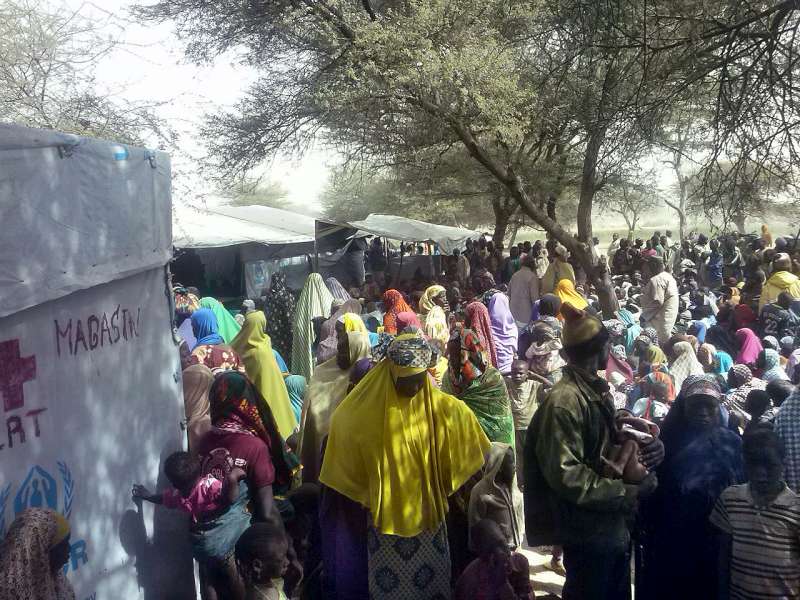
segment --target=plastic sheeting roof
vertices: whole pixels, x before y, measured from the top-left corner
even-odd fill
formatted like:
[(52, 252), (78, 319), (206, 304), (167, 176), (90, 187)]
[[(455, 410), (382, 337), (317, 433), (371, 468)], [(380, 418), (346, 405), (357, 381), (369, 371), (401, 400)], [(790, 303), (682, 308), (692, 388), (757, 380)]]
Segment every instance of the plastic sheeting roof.
[(259, 206), (232, 207), (228, 206), (201, 209), (196, 207), (187, 206), (176, 209), (173, 219), (174, 238), (173, 245), (179, 248), (208, 248), (229, 246), (247, 243), (276, 244), (313, 243), (315, 230), (315, 218), (283, 210)]
[(0, 222), (4, 225), (0, 239), (0, 317), (91, 287), (130, 276), (166, 264), (172, 256), (170, 217), (170, 162), (168, 154), (78, 136), (5, 124), (0, 126), (0, 162), (2, 169), (0, 188)]
[(468, 229), (434, 224), (398, 216), (378, 214), (370, 214), (364, 221), (350, 222), (351, 226), (365, 232), (392, 239), (410, 242), (431, 241), (437, 243), (445, 253), (449, 253), (454, 249), (463, 248), (467, 240), (480, 237), (480, 233)]

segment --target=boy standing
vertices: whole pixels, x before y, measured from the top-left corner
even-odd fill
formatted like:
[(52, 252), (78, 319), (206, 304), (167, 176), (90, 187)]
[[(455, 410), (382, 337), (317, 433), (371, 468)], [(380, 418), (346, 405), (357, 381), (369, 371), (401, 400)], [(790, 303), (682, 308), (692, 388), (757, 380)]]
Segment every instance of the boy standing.
[(745, 468), (749, 483), (730, 487), (722, 493), (709, 519), (722, 532), (719, 559), (720, 581), (719, 598), (773, 598), (800, 599), (800, 497), (793, 493), (782, 480), (783, 464), (783, 448), (777, 435), (767, 426), (758, 426), (745, 434), (743, 445)]
[(523, 461), (525, 441), (527, 430), (537, 406), (537, 393), (540, 383), (529, 378), (529, 370), (527, 361), (517, 359), (512, 362), (510, 375), (505, 378), (506, 385), (511, 403), (515, 431), (516, 466), (518, 485), (521, 491), (524, 487), (523, 474)]

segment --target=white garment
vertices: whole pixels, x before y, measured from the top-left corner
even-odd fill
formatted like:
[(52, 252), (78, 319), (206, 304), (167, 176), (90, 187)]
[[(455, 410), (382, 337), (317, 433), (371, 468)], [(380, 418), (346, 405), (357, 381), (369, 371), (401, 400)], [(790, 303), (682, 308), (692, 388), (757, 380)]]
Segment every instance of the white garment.
[(648, 327), (652, 327), (657, 331), (660, 340), (668, 340), (672, 335), (672, 331), (678, 316), (679, 295), (676, 282), (673, 276), (665, 271), (651, 278), (642, 291), (641, 300), (642, 317)]

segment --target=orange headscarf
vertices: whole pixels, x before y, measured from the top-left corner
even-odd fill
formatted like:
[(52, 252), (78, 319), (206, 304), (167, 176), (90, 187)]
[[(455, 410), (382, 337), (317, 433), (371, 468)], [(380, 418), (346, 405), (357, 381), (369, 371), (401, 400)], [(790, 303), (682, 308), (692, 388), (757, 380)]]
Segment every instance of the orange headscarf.
[(398, 334), (397, 325), (397, 315), (406, 312), (414, 312), (407, 303), (400, 292), (394, 289), (389, 289), (384, 293), (383, 298), (384, 309), (385, 313), (383, 321), (385, 332), (394, 335)]

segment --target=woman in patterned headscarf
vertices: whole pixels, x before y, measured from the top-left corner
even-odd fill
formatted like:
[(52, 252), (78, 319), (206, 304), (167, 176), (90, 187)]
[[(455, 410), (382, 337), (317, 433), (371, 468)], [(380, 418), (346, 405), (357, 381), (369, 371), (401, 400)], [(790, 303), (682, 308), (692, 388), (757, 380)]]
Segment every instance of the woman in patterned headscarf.
[(483, 351), (487, 352), (491, 365), (496, 367), (497, 363), (497, 356), (494, 339), (491, 326), (491, 321), (487, 307), (483, 304), (479, 302), (472, 302), (466, 306), (465, 313), (464, 327), (470, 330), (476, 334), (479, 340)]
[(280, 435), (274, 418), (267, 402), (244, 374), (228, 370), (216, 377), (209, 393), (211, 428), (199, 442), (197, 452), (203, 459), (204, 476), (210, 474), (223, 481), (234, 464), (244, 465), (245, 479), (240, 485), (239, 498), (221, 513), (191, 529), (193, 554), (200, 564), (202, 582), (208, 594), (218, 593), (222, 596), (242, 586), (233, 557), (235, 543), (252, 521), (279, 522), (277, 506), (283, 501), (275, 500), (287, 492), (299, 463)]
[(333, 297), (335, 299), (341, 300), (345, 302), (352, 299), (351, 296), (340, 282), (334, 277), (330, 277), (324, 281), (326, 286)]
[(69, 560), (70, 546), (70, 526), (63, 516), (49, 509), (28, 508), (17, 515), (0, 546), (0, 598), (6, 599), (43, 600), (74, 600), (75, 595), (71, 585), (65, 577), (63, 568)]
[(383, 319), (384, 331), (395, 336), (398, 332), (397, 323), (397, 315), (406, 312), (413, 312), (411, 308), (407, 303), (400, 292), (394, 289), (388, 289), (383, 296), (383, 301), (385, 314)]
[(698, 360), (690, 343), (686, 341), (681, 341), (674, 344), (672, 348), (674, 359), (669, 369), (674, 381), (676, 392), (680, 393), (681, 387), (685, 379), (691, 375), (703, 375), (704, 369)]
[[(451, 561), (445, 523), (449, 497), (481, 469), (490, 444), (472, 413), (462, 402), (436, 389), (427, 373), (434, 353), (428, 343), (415, 333), (398, 336), (389, 347), (387, 358), (372, 368), (334, 412), (320, 479), (325, 487), (320, 511), (323, 534), (323, 556), (338, 597), (396, 599), (450, 597)], [(366, 556), (366, 565), (358, 558)]]
[(747, 419), (747, 415), (744, 410), (746, 399), (750, 391), (755, 390), (766, 390), (766, 382), (758, 378), (753, 377), (752, 371), (747, 365), (741, 364), (737, 364), (732, 366), (728, 372), (727, 379), (729, 390), (725, 397), (723, 404), (729, 411), (741, 418)]
[(458, 326), (454, 331), (448, 346), (449, 368), (443, 380), (442, 391), (459, 397), (474, 412), (484, 431), (491, 441), (514, 445), (514, 428), (507, 388), (500, 372), (486, 361), (486, 355), (478, 335), (474, 331)]
[(286, 285), (286, 275), (281, 272), (276, 272), (271, 276), (270, 290), (264, 301), (264, 309), (267, 319), (267, 333), (272, 341), (273, 348), (291, 365), (292, 355), (292, 326), (295, 314), (295, 300), (293, 295)]

